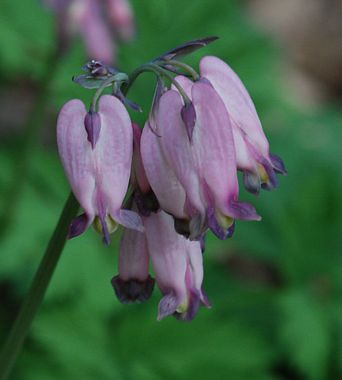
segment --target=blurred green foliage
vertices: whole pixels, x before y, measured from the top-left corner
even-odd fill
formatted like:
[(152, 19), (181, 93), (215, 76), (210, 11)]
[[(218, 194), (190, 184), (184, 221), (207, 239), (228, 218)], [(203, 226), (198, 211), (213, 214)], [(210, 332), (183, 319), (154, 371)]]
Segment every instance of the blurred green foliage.
[[(221, 242), (210, 236), (207, 241), (205, 286), (214, 307), (210, 310), (202, 309), (193, 323), (181, 323), (172, 318), (156, 323), (156, 309), (160, 295), (157, 289), (150, 302), (140, 305), (120, 305), (110, 285), (110, 278), (116, 274), (118, 235), (110, 248), (104, 248), (94, 230), (68, 243), (45, 300), (11, 378), (22, 380), (85, 379), (110, 380), (209, 379), (258, 380), (292, 379), (330, 380), (342, 378), (342, 226), (341, 127), (342, 115), (336, 106), (330, 105), (307, 111), (292, 106), (280, 85), (279, 57), (283, 54), (272, 41), (258, 30), (247, 17), (240, 0), (191, 1), (135, 0), (133, 4), (138, 24), (136, 41), (120, 48), (119, 57), (120, 67), (129, 72), (140, 64), (185, 41), (209, 35), (219, 35), (221, 39), (186, 60), (195, 66), (202, 54), (215, 54), (228, 61), (240, 75), (252, 94), (274, 153), (280, 154), (287, 164), (290, 176), (281, 179), (281, 188), (271, 193), (263, 192), (257, 200), (243, 192), (241, 197), (253, 201), (263, 218), (262, 223), (239, 223), (233, 240)], [(0, 208), (8, 211), (9, 221), (0, 240), (0, 336), (3, 341), (25, 295), (69, 190), (54, 144), (54, 121), (58, 108), (70, 98), (79, 97), (88, 102), (92, 93), (75, 86), (70, 80), (86, 60), (81, 42), (77, 41), (68, 55), (47, 65), (55, 47), (54, 16), (41, 7), (38, 1), (2, 0), (0, 6), (1, 96), (24, 84), (32, 87), (34, 97), (47, 70), (53, 74), (49, 95), (41, 112), (54, 114), (42, 120), (41, 136), (30, 150), (26, 173), (18, 173), (15, 158), (22, 154), (20, 132), (11, 133), (2, 125), (0, 133), (6, 132), (0, 142)], [(137, 82), (131, 98), (143, 106), (145, 114), (132, 116), (142, 124), (147, 114), (152, 94), (153, 76), (147, 75)], [(21, 186), (14, 204), (8, 205), (9, 193), (17, 183)], [(13, 109), (2, 109), (2, 113), (17, 111)]]

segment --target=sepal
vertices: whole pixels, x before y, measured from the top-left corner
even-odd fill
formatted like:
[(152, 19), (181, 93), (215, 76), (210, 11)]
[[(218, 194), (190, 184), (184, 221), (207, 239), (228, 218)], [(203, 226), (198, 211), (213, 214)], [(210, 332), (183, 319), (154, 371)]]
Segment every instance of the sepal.
[(201, 48), (206, 46), (212, 42), (216, 41), (219, 37), (212, 36), (211, 37), (207, 37), (202, 39), (193, 40), (183, 44), (165, 53), (159, 57), (155, 59), (155, 61), (160, 60), (168, 61), (188, 55), (196, 51)]

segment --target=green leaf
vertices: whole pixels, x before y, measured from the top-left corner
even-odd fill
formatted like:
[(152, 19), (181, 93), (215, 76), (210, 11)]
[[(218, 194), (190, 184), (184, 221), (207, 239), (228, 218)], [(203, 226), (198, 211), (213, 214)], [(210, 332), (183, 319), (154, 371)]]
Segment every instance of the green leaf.
[(331, 327), (323, 306), (318, 304), (316, 300), (309, 295), (299, 290), (285, 292), (279, 300), (280, 321), (279, 326), (279, 335), (280, 343), (284, 351), (291, 361), (298, 369), (302, 373), (310, 380), (319, 380), (327, 378), (330, 350), (332, 342), (331, 337)]

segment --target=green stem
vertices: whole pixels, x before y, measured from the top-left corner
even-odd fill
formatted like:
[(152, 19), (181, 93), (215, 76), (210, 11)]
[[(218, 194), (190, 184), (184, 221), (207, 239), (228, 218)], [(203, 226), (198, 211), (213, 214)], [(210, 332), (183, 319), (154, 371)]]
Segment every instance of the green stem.
[(153, 63), (150, 63), (150, 66), (154, 68), (158, 73), (164, 76), (170, 80), (172, 84), (176, 87), (178, 91), (183, 98), (185, 103), (191, 103), (191, 101), (185, 92), (183, 88), (173, 76), (165, 69)]
[(178, 67), (189, 73), (192, 77), (194, 81), (200, 80), (199, 79), (200, 77), (198, 73), (190, 66), (185, 63), (175, 60), (169, 60), (167, 61), (163, 61), (159, 62), (164, 66), (165, 65), (170, 65)]
[(127, 95), (131, 87), (135, 81), (140, 75), (141, 74), (148, 71), (157, 74), (159, 73), (153, 68), (152, 69), (149, 65), (151, 64), (144, 64), (135, 70), (129, 75), (129, 79), (128, 82), (123, 85), (121, 89), (124, 95)]
[(114, 83), (114, 77), (116, 76), (111, 76), (103, 82), (103, 83), (96, 91), (92, 100), (91, 106), (90, 108), (92, 112), (96, 112), (96, 105), (99, 98), (105, 88), (111, 84)]
[(0, 361), (0, 380), (6, 380), (8, 377), (15, 363), (17, 357), (21, 350), (24, 341), (29, 331), (38, 309), (41, 304), (53, 274), (64, 247), (66, 240), (70, 223), (77, 213), (79, 205), (72, 193), (71, 193), (65, 205), (53, 234), (49, 242), (42, 260), (37, 271), (28, 294), (25, 300), (1, 352)]
[(128, 78), (127, 74), (123, 73), (118, 73), (112, 76), (111, 76), (103, 82), (103, 83), (97, 90), (94, 95), (91, 105), (90, 109), (92, 112), (96, 112), (96, 108), (97, 102), (102, 93), (106, 87), (110, 86), (112, 84), (114, 86), (115, 82), (120, 83), (127, 82)]
[(191, 101), (180, 84), (175, 79), (167, 70), (154, 63), (150, 62), (141, 66), (132, 73), (129, 77), (128, 83), (122, 89), (123, 93), (126, 95), (132, 85), (141, 73), (149, 71), (155, 73), (155, 74), (160, 76), (161, 75), (165, 77), (171, 81), (171, 82), (177, 89), (183, 98), (185, 103), (190, 103)]

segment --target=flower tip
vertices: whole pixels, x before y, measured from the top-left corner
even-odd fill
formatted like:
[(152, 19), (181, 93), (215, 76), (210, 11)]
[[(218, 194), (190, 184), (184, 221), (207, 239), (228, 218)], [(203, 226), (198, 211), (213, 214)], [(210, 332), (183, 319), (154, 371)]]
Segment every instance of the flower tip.
[(120, 224), (127, 228), (135, 230), (140, 232), (144, 232), (145, 230), (142, 221), (141, 217), (135, 212), (130, 210), (122, 209), (115, 215), (115, 220)]
[(158, 307), (158, 312), (157, 321), (160, 321), (166, 317), (175, 313), (179, 305), (178, 299), (174, 293), (170, 293), (166, 295), (161, 299), (161, 300)]
[(130, 303), (142, 303), (148, 300), (151, 296), (153, 292), (155, 281), (150, 275), (145, 281), (141, 281), (133, 279), (127, 281), (123, 280), (118, 276), (112, 277), (111, 283), (117, 297), (120, 302), (125, 304)]
[(69, 227), (69, 230), (67, 238), (70, 239), (71, 239), (80, 235), (86, 230), (89, 224), (88, 222), (88, 218), (86, 214), (83, 214), (73, 219)]
[(288, 174), (287, 170), (283, 161), (279, 156), (274, 154), (270, 154), (270, 159), (273, 167), (275, 171), (281, 174), (286, 175)]
[(229, 215), (235, 219), (247, 220), (252, 221), (259, 221), (261, 220), (261, 216), (257, 214), (256, 210), (255, 210), (254, 206), (249, 203), (232, 200), (230, 203), (229, 208)]
[(243, 181), (245, 189), (249, 192), (257, 196), (259, 195), (261, 187), (261, 183), (259, 175), (255, 173), (248, 171), (244, 171), (243, 176)]

